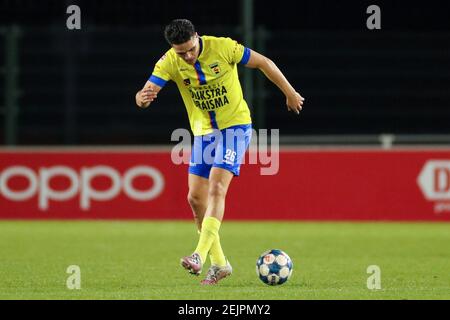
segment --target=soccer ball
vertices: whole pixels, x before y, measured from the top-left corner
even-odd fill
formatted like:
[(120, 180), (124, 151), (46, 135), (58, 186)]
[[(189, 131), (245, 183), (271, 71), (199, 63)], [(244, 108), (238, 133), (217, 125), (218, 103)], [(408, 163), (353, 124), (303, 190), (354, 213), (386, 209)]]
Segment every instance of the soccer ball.
[(260, 280), (266, 284), (271, 285), (280, 285), (286, 282), (291, 277), (293, 269), (293, 263), (289, 256), (284, 252), (278, 249), (274, 249), (265, 252), (261, 254), (257, 261), (256, 266), (256, 272)]

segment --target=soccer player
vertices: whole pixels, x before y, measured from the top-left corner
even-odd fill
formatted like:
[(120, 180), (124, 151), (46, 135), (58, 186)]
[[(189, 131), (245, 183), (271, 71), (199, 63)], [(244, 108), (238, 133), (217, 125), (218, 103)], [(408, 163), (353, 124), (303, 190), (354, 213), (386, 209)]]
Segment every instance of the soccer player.
[(189, 168), (188, 183), (189, 189), (188, 198), (200, 236), (197, 246), (192, 255), (181, 258), (181, 265), (192, 274), (199, 275), (209, 254), (211, 265), (202, 284), (208, 285), (215, 284), (232, 273), (232, 268), (225, 256), (220, 243), (219, 231), (224, 215), (226, 194), (233, 177), (239, 175), (241, 163), (250, 142), (251, 134), (251, 115), (243, 95), (237, 72), (237, 64), (261, 70), (285, 95), (288, 110), (298, 114), (302, 109), (304, 98), (294, 89), (274, 63), (269, 59), (229, 38), (222, 38), (210, 36), (199, 36), (191, 22), (185, 19), (178, 19), (171, 22), (165, 29), (165, 38), (171, 47), (157, 63), (151, 76), (143, 88), (136, 95), (136, 104), (142, 108), (147, 108), (156, 99), (159, 92), (170, 80), (175, 82), (180, 92), (187, 111), (194, 139)]

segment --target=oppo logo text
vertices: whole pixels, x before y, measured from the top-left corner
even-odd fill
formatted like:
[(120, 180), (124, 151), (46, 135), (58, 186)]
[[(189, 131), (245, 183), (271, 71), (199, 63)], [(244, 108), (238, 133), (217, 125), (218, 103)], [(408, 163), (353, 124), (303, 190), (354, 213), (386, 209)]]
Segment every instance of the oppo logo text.
[[(79, 172), (72, 168), (67, 166), (40, 167), (37, 171), (25, 166), (14, 166), (4, 169), (0, 174), (0, 195), (9, 200), (19, 202), (28, 200), (38, 195), (38, 208), (43, 211), (49, 210), (50, 201), (57, 201), (62, 202), (73, 198), (79, 194), (79, 205), (82, 210), (87, 211), (90, 209), (93, 201), (108, 201), (114, 199), (123, 191), (125, 195), (134, 200), (139, 201), (149, 201), (159, 196), (162, 192), (164, 188), (164, 178), (160, 171), (150, 166), (139, 166), (131, 167), (121, 175), (119, 171), (109, 166), (102, 165), (91, 167), (82, 167)], [(146, 190), (135, 189), (133, 181), (140, 177), (144, 177), (153, 181), (152, 185)], [(25, 178), (28, 183), (27, 187), (21, 190), (13, 190), (10, 186), (10, 181), (18, 177)], [(63, 190), (57, 190), (51, 187), (52, 180), (62, 177), (70, 182)], [(93, 180), (100, 177), (105, 178), (110, 182), (108, 188), (99, 190), (94, 187)]]

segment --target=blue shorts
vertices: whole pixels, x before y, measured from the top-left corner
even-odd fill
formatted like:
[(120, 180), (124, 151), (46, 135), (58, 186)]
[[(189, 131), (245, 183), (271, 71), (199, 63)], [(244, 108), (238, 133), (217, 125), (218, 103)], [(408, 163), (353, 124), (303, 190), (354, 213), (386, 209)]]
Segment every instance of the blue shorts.
[(251, 140), (252, 132), (252, 124), (246, 125), (239, 125), (220, 130), (214, 130), (213, 133), (201, 136), (195, 136), (194, 139), (189, 167), (189, 173), (209, 179), (210, 172), (213, 167), (221, 168), (232, 172), (235, 176), (239, 176), (241, 164)]

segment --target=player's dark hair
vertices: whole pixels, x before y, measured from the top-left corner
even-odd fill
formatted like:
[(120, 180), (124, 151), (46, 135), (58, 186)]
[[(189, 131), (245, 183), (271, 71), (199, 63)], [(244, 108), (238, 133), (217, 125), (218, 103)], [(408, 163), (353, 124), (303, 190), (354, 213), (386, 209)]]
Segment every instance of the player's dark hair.
[(165, 28), (164, 34), (167, 41), (170, 45), (177, 45), (182, 44), (190, 40), (196, 33), (195, 28), (191, 21), (184, 19), (175, 19), (168, 25)]

